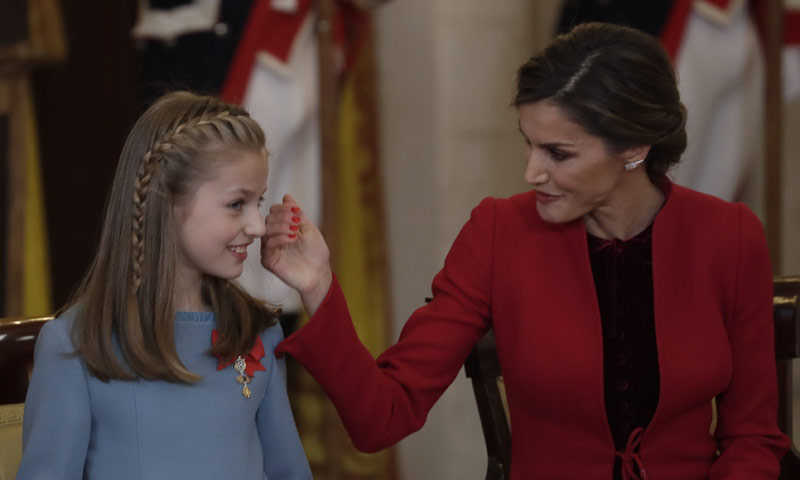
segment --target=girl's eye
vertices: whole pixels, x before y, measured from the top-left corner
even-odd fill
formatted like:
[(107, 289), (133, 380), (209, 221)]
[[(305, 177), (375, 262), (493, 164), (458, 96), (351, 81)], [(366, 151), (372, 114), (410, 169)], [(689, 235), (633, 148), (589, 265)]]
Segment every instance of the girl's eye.
[(238, 200), (228, 205), (230, 206), (228, 206), (231, 210), (237, 211), (241, 210), (242, 207), (244, 202), (242, 200)]
[(258, 200), (258, 205), (259, 207), (263, 204), (265, 200), (264, 196), (260, 196)]

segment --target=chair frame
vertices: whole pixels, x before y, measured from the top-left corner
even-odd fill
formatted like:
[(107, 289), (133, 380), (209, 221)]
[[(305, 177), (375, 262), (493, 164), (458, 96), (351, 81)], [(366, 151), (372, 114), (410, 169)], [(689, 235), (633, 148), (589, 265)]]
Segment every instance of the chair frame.
[(488, 461), (486, 480), (503, 480), (509, 478), (511, 446), (511, 433), (498, 382), (502, 374), (497, 354), (494, 332), (491, 328), (479, 341), (469, 354), (464, 365), (466, 374), (472, 381), (473, 388), (477, 403), (483, 432), (487, 447)]
[[(784, 433), (793, 439), (797, 438), (799, 432), (794, 432), (794, 417), (796, 412), (792, 412), (793, 396), (793, 377), (792, 364), (794, 359), (800, 358), (800, 277), (776, 277), (774, 281), (773, 314), (775, 329), (775, 339), (776, 361), (778, 380), (778, 423)], [(778, 480), (800, 479), (800, 453), (792, 444), (792, 449), (781, 459), (781, 474)]]
[(17, 318), (0, 318), (0, 361), (0, 383), (3, 387), (0, 391), (0, 404), (15, 404), (24, 402), (32, 369), (35, 342), (41, 327), (53, 317), (44, 317), (26, 318), (21, 317)]

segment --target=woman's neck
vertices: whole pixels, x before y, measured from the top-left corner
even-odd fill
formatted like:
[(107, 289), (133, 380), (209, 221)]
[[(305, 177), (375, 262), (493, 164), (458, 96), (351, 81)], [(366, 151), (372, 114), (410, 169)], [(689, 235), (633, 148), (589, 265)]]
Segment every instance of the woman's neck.
[(597, 237), (605, 239), (611, 239), (615, 238), (624, 240), (634, 237), (646, 229), (652, 222), (665, 201), (665, 196), (661, 189), (652, 183), (643, 169), (615, 190), (609, 201), (584, 216), (587, 232)]

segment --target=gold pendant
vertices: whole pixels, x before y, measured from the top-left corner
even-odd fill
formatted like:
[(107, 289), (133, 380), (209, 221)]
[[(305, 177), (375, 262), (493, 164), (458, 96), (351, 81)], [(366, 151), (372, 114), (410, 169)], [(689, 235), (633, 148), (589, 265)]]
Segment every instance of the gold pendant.
[(239, 374), (236, 379), (237, 383), (242, 384), (242, 395), (247, 399), (251, 398), (252, 393), (250, 389), (247, 384), (251, 381), (250, 377), (246, 373), (246, 362), (243, 357), (239, 356), (234, 363), (234, 367)]

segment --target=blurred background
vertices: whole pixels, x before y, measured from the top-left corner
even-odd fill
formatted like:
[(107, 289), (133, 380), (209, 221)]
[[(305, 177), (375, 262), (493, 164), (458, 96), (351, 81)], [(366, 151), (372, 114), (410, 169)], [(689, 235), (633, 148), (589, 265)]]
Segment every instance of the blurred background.
[[(290, 192), (324, 229), (361, 338), (376, 355), (397, 338), (405, 320), (430, 294), (430, 283), (471, 209), (485, 196), (506, 196), (527, 190), (516, 111), (511, 107), (516, 69), (558, 32), (580, 21), (595, 19), (629, 24), (661, 38), (677, 65), (682, 95), (689, 111), (689, 151), (673, 178), (678, 182), (730, 200), (746, 202), (766, 223), (775, 274), (800, 274), (800, 135), (800, 65), (795, 0), (785, 1), (778, 17), (762, 14), (771, 1), (699, 1), (415, 0), (153, 0), (125, 1), (83, 0), (80, 6), (61, 0), (0, 0), (0, 316), (46, 315), (65, 302), (88, 267), (95, 250), (106, 197), (121, 147), (137, 116), (163, 91), (185, 88), (243, 103), (265, 129), (270, 157), (269, 203)], [(372, 456), (355, 452), (321, 391), (296, 365), (290, 379), (296, 419), (317, 479), (481, 479), (487, 459), (471, 387), (462, 372), (431, 412), (424, 428), (392, 449)], [(305, 320), (293, 295), (254, 265), (248, 265), (242, 282), (253, 291), (284, 306), (288, 331)]]

